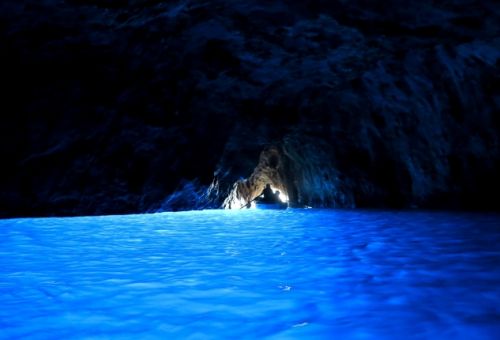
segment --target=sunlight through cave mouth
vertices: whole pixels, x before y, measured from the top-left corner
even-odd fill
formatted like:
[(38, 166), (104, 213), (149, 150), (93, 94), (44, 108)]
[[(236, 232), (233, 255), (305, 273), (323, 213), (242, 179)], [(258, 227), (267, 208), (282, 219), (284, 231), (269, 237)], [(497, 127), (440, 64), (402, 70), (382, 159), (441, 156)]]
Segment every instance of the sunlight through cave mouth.
[(271, 187), (274, 194), (279, 190), (279, 200), (283, 203), (290, 204), (292, 201), (290, 193), (293, 192), (291, 177), (285, 160), (278, 147), (272, 146), (261, 152), (258, 164), (251, 175), (245, 179), (241, 179), (235, 182), (231, 191), (224, 201), (223, 206), (224, 209), (234, 209), (255, 208), (255, 199), (260, 196), (268, 183)]

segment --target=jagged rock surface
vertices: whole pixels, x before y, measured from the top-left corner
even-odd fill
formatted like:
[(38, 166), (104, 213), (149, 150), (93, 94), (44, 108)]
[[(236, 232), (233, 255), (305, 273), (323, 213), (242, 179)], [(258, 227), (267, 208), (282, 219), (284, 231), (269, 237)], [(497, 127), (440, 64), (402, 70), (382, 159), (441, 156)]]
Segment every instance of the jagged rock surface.
[[(500, 164), (499, 5), (492, 1), (451, 1), (438, 4), (432, 1), (387, 2), (351, 1), (157, 1), (153, 0), (105, 1), (6, 0), (0, 6), (0, 68), (4, 85), (0, 142), (3, 175), (0, 180), (0, 212), (3, 216), (98, 214), (217, 207), (232, 193), (236, 182), (250, 179), (263, 151), (276, 148), (282, 163), (281, 184), (295, 203), (316, 206), (365, 207), (500, 208), (488, 195), (500, 191)], [(245, 193), (259, 191), (260, 184)]]

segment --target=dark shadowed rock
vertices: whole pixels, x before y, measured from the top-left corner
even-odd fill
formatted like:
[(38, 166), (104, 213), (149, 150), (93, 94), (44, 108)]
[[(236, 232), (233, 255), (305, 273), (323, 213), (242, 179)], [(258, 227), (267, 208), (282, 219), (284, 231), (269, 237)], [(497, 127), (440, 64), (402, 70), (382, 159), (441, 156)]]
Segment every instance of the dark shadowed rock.
[(287, 195), (296, 206), (499, 209), (498, 201), (488, 199), (500, 191), (500, 159), (499, 6), (493, 1), (455, 1), (438, 4), (433, 1), (383, 2), (361, 1), (154, 1), (150, 0), (106, 1), (6, 0), (0, 6), (0, 70), (4, 89), (1, 95), (0, 153), (3, 173), (0, 179), (0, 214), (4, 216), (100, 214), (220, 207), (234, 199), (251, 200), (268, 180)]

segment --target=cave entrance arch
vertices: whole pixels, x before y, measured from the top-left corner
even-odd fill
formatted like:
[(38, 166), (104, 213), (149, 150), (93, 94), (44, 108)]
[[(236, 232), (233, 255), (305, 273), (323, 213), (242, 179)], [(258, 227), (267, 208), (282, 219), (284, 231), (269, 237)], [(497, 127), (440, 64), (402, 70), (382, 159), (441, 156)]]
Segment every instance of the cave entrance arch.
[(251, 175), (248, 178), (239, 180), (234, 184), (230, 193), (223, 202), (223, 208), (228, 209), (240, 209), (246, 207), (250, 207), (253, 200), (261, 194), (267, 184), (270, 184), (273, 191), (280, 190), (280, 198), (283, 202), (287, 202), (291, 205), (295, 203), (296, 199), (296, 191), (293, 178), (293, 174), (290, 170), (290, 162), (278, 146), (272, 146), (263, 150), (260, 155), (258, 164)]

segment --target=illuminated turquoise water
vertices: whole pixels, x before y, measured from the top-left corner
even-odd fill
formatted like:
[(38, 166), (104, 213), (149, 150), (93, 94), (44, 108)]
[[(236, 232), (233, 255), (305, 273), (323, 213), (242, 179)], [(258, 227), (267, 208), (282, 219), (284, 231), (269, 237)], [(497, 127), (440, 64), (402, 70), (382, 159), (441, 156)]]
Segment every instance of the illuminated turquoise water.
[(39, 219), (0, 220), (0, 338), (64, 339), (69, 338), (129, 339), (156, 338), (263, 338), (365, 339), (378, 338), (492, 339), (500, 337), (500, 216), (493, 215), (433, 213), (314, 210), (276, 211), (207, 211), (125, 216)]

